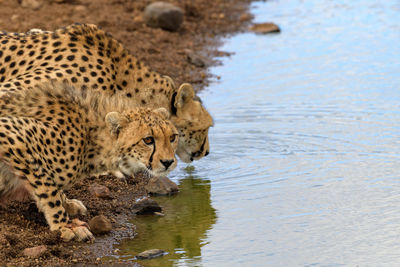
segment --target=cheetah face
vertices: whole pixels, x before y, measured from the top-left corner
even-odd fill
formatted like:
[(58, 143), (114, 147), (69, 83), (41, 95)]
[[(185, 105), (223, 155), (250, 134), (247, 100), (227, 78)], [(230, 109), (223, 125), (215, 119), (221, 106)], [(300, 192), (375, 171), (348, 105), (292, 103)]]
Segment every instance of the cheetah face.
[(203, 157), (208, 155), (210, 150), (208, 135), (209, 128), (214, 124), (211, 116), (203, 106), (199, 98), (195, 96), (192, 86), (188, 84), (182, 84), (174, 100), (173, 114), (171, 120), (177, 128), (179, 132), (179, 142), (177, 150), (177, 154), (181, 160), (187, 163), (200, 159)]
[[(205, 156), (207, 156), (209, 153), (208, 129), (185, 128), (187, 129), (180, 129), (180, 137), (177, 152), (177, 154), (182, 161), (189, 163), (194, 160), (198, 160)], [(188, 138), (184, 137), (188, 136)]]
[(163, 108), (152, 110), (145, 108), (141, 108), (136, 110), (121, 113), (113, 112), (107, 114), (106, 120), (112, 133), (117, 137), (116, 144), (118, 152), (118, 167), (121, 172), (128, 176), (140, 172), (148, 173), (153, 176), (162, 176), (167, 174), (176, 167), (177, 163), (175, 156), (176, 149), (178, 145), (178, 132), (174, 126), (168, 119), (169, 113)]

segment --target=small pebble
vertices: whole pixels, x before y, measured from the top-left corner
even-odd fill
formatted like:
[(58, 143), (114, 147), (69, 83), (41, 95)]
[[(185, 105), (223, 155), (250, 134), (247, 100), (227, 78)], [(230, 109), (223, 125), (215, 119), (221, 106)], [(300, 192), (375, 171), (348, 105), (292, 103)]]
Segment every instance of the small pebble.
[(19, 15), (15, 14), (10, 17), (12, 18), (10, 18), (13, 23), (17, 23), (19, 19)]
[(47, 251), (47, 247), (44, 245), (39, 245), (41, 246), (30, 247), (32, 248), (27, 248), (23, 250), (23, 254), (24, 256), (33, 257), (38, 257), (43, 254), (43, 253)]
[(108, 187), (104, 186), (105, 185), (100, 185), (96, 183), (93, 184), (89, 186), (89, 192), (97, 197), (105, 199), (112, 199), (111, 193)]
[(185, 49), (185, 51), (187, 58), (188, 62), (197, 67), (204, 67), (205, 65), (204, 59), (200, 56), (196, 54), (191, 50), (187, 49)]
[(253, 15), (252, 15), (248, 13), (243, 13), (239, 18), (239, 20), (243, 22), (252, 20), (253, 19)]
[(74, 11), (79, 12), (83, 12), (81, 13), (86, 12), (87, 12), (87, 7), (83, 5), (78, 5), (74, 7)]
[(35, 10), (37, 10), (41, 8), (42, 4), (42, 3), (36, 0), (22, 0), (21, 2), (21, 6), (24, 8)]

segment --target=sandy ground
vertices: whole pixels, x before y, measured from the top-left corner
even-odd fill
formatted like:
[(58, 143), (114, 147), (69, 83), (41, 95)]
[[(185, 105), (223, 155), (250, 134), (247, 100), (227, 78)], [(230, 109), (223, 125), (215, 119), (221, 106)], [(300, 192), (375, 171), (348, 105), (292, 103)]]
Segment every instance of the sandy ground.
[[(40, 8), (22, 7), (19, 0), (0, 0), (0, 30), (11, 32), (25, 32), (33, 28), (52, 30), (77, 22), (97, 24), (124, 44), (132, 54), (160, 73), (171, 76), (177, 83), (190, 82), (198, 91), (207, 85), (210, 79), (216, 79), (207, 72), (208, 67), (218, 63), (215, 58), (230, 55), (217, 49), (221, 37), (245, 29), (252, 17), (246, 13), (251, 0), (216, 0), (168, 1), (182, 8), (185, 12), (185, 19), (180, 29), (176, 33), (148, 27), (144, 24), (142, 16), (144, 8), (152, 1), (144, 0), (67, 0), (63, 1), (37, 0)], [(124, 263), (103, 261), (98, 259), (111, 253), (113, 243), (122, 238), (134, 236), (134, 226), (127, 223), (127, 219), (134, 214), (132, 207), (137, 198), (145, 196), (144, 181), (138, 178), (127, 181), (117, 180), (108, 176), (89, 178), (75, 185), (67, 194), (71, 198), (76, 197), (83, 201), (88, 209), (88, 215), (79, 218), (86, 221), (99, 214), (105, 215), (112, 223), (113, 230), (109, 234), (97, 236), (94, 244), (73, 242), (67, 243), (61, 242), (57, 232), (50, 232), (42, 215), (37, 210), (33, 202), (11, 203), (5, 207), (0, 207), (0, 263), (9, 266), (42, 266), (102, 264), (123, 266)], [(95, 182), (110, 189), (110, 197), (106, 199), (98, 198), (89, 192), (88, 187)], [(23, 256), (23, 249), (45, 244), (47, 250), (39, 257), (32, 258)], [(205, 65), (190, 63), (189, 56), (195, 56)]]

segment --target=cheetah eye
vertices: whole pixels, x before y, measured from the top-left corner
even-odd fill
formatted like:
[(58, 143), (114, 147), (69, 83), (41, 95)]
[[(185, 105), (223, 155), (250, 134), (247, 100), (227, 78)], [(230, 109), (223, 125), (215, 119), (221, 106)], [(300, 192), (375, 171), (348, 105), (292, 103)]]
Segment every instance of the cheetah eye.
[(177, 134), (173, 134), (172, 136), (171, 134), (170, 141), (172, 143), (176, 140)]
[(145, 144), (150, 145), (154, 144), (154, 138), (151, 136), (143, 138), (143, 140)]

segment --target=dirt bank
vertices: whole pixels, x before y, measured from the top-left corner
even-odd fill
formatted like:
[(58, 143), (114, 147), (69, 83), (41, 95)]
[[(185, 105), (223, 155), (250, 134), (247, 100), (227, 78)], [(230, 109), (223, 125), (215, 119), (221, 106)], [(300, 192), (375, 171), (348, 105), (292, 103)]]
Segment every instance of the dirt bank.
[[(182, 8), (185, 12), (185, 19), (180, 29), (176, 32), (172, 32), (146, 27), (142, 16), (144, 8), (152, 1), (144, 0), (67, 0), (63, 1), (51, 0), (33, 0), (33, 4), (22, 7), (20, 0), (7, 1), (0, 0), (0, 30), (12, 32), (24, 32), (34, 28), (51, 30), (77, 22), (97, 24), (120, 41), (137, 57), (158, 72), (171, 76), (178, 83), (191, 82), (198, 91), (208, 84), (210, 76), (206, 68), (216, 63), (215, 56), (226, 56), (227, 54), (218, 50), (219, 37), (244, 29), (249, 19), (246, 13), (250, 0), (216, 0), (168, 1)], [(125, 223), (132, 214), (132, 206), (136, 198), (146, 195), (142, 180), (119, 181), (107, 176), (85, 180), (74, 186), (66, 195), (81, 199), (88, 208), (88, 215), (81, 218), (86, 221), (99, 214), (105, 215), (113, 224), (112, 232), (104, 236), (97, 236), (94, 244), (83, 244), (75, 242), (63, 243), (58, 239), (58, 233), (50, 233), (43, 217), (36, 209), (34, 203), (11, 203), (6, 207), (0, 208), (0, 263), (12, 266), (50, 266), (64, 264), (76, 264), (101, 263), (98, 258), (111, 253), (112, 245), (117, 239), (134, 236), (134, 226)], [(88, 185), (94, 182), (107, 186), (111, 193), (107, 199), (100, 199), (88, 192)], [(46, 249), (39, 258), (31, 258), (23, 255), (24, 249), (45, 244)], [(190, 62), (189, 57), (197, 59)]]

